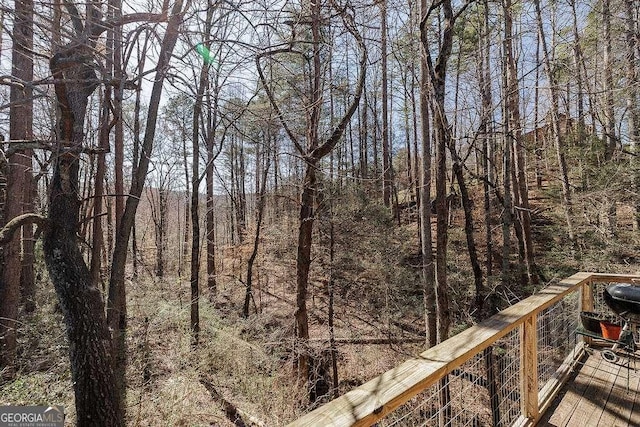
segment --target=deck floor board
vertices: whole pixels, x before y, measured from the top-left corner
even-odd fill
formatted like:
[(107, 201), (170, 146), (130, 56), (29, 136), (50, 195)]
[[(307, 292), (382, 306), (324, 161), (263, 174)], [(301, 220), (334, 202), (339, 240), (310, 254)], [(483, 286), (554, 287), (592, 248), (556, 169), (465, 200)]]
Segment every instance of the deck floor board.
[(563, 390), (537, 426), (562, 427), (610, 427), (614, 426), (627, 427), (640, 427), (640, 359), (631, 362), (628, 370), (626, 358), (617, 363), (613, 363), (603, 360), (598, 351), (594, 351), (582, 364), (578, 366), (576, 375), (568, 381)]

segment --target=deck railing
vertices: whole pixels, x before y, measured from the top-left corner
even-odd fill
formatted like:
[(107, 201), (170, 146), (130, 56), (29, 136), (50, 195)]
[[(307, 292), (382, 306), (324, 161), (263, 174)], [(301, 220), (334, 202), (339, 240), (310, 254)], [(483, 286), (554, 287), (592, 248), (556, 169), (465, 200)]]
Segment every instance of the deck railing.
[(640, 283), (640, 275), (617, 275), (580, 272), (527, 298), (392, 369), (376, 378), (296, 420), (288, 427), (315, 426), (367, 426), (375, 423), (379, 426), (533, 426), (552, 402), (577, 361), (583, 354), (583, 340), (575, 336), (580, 311), (602, 310), (601, 289), (609, 283)]

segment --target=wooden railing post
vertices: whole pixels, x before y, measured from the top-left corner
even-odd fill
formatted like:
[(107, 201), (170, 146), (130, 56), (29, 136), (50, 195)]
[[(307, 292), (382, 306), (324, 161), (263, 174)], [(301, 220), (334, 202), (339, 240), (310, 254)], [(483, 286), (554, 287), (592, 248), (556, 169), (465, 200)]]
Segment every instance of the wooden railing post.
[(539, 414), (538, 390), (538, 372), (537, 329), (537, 317), (535, 314), (528, 317), (521, 326), (521, 361), (520, 365), (521, 375), (521, 408), (522, 416), (531, 420), (537, 419)]
[(593, 280), (589, 280), (582, 285), (581, 294), (581, 308), (580, 306), (581, 311), (593, 311), (594, 307), (593, 284)]
[[(580, 298), (580, 312), (593, 312), (595, 304), (594, 303), (594, 293), (593, 295), (594, 282), (591, 278), (583, 284), (581, 288)], [(582, 341), (587, 345), (592, 345), (593, 339), (586, 336), (582, 336)]]

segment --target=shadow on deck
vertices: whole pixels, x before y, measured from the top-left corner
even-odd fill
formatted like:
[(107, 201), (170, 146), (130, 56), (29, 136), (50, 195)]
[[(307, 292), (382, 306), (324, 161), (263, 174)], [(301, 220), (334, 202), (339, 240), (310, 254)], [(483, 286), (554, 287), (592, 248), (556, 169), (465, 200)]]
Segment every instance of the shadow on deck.
[(538, 426), (567, 427), (583, 427), (640, 426), (640, 358), (638, 354), (632, 355), (630, 359), (622, 359), (617, 363), (612, 363), (603, 359), (598, 350), (588, 349), (587, 356), (577, 364), (574, 373), (569, 379), (553, 403), (539, 422)]

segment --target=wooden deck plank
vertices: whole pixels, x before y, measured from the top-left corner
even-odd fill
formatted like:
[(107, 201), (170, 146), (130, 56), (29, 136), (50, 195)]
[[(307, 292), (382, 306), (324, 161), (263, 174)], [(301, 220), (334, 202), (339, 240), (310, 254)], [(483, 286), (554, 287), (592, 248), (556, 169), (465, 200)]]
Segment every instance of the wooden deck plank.
[[(631, 382), (630, 373), (626, 366), (617, 365), (617, 374), (614, 379), (608, 398), (602, 409), (601, 414), (596, 425), (619, 426), (626, 425), (628, 421), (633, 401), (633, 397), (629, 395), (632, 386)], [(628, 363), (624, 359), (621, 363)]]
[[(552, 427), (640, 427), (640, 371), (634, 371), (631, 363), (631, 371), (627, 372), (627, 367), (617, 364), (613, 364), (602, 359), (599, 352), (594, 352), (580, 368), (575, 378), (567, 384), (565, 390), (543, 418), (538, 425)], [(640, 360), (636, 360), (636, 368), (640, 369)], [(627, 390), (627, 373), (629, 373), (629, 386)]]
[(574, 413), (569, 421), (569, 425), (574, 424), (589, 427), (596, 427), (608, 400), (620, 367), (618, 367), (602, 360), (599, 354), (595, 354), (591, 357), (597, 363), (597, 367), (594, 369), (589, 387), (583, 396)]
[(589, 357), (580, 368), (579, 375), (576, 376), (573, 381), (567, 383), (563, 392), (558, 398), (562, 403), (550, 409), (549, 413), (540, 425), (557, 426), (565, 426), (568, 422), (587, 389), (591, 381), (591, 377), (595, 368), (594, 363)]
[(632, 413), (635, 397), (638, 387), (639, 378), (633, 370), (627, 368), (633, 369), (633, 363), (627, 359), (623, 359), (624, 366), (620, 366), (619, 373), (616, 379), (616, 383), (612, 390), (609, 400), (606, 405), (606, 411), (604, 411), (600, 419), (600, 425), (607, 425), (619, 427), (627, 426)]
[[(636, 354), (634, 359), (629, 360), (629, 377), (627, 386), (626, 369), (621, 369), (621, 373), (625, 374), (618, 378), (616, 401), (611, 403), (612, 412), (619, 411), (619, 418), (609, 423), (615, 427), (626, 427), (631, 426), (636, 427), (640, 425), (640, 396), (638, 395), (640, 388), (640, 360)], [(605, 418), (601, 421), (601, 425), (613, 419), (611, 418)]]
[[(640, 426), (640, 371), (632, 372), (632, 377), (637, 380), (632, 383), (636, 386), (633, 388), (634, 396), (633, 403), (630, 415), (628, 421), (626, 425), (630, 427)], [(636, 368), (640, 370), (640, 362), (636, 360)]]
[(580, 422), (584, 426), (589, 426), (589, 423), (593, 423), (594, 419), (599, 419), (601, 408), (608, 398), (609, 390), (611, 386), (610, 383), (615, 377), (609, 371), (603, 371), (602, 360), (599, 355), (592, 355), (588, 361), (593, 367), (587, 379), (588, 383), (585, 390), (566, 423), (567, 426)]

